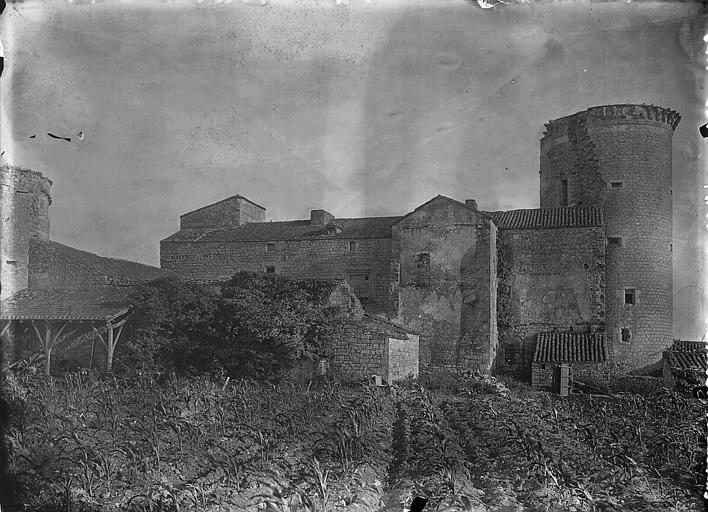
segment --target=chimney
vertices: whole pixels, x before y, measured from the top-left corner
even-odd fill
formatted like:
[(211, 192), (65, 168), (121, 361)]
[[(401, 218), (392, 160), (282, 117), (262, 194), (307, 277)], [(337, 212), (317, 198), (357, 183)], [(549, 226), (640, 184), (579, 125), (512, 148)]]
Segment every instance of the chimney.
[(312, 210), (311, 215), (310, 226), (316, 226), (323, 227), (335, 217), (330, 213), (324, 210)]
[(465, 205), (476, 210), (478, 208), (476, 200), (472, 199), (466, 199), (465, 201)]

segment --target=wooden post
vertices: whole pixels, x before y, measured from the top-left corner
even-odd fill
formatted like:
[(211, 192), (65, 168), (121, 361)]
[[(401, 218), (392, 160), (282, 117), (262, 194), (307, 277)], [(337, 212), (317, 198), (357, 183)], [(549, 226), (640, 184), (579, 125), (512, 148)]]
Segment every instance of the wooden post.
[(95, 332), (94, 335), (92, 339), (92, 345), (90, 357), (89, 366), (89, 370), (93, 369), (92, 368), (92, 364), (95, 351), (95, 347), (96, 337)]
[(41, 333), (34, 320), (32, 320), (31, 324), (38, 338), (44, 354), (45, 356), (45, 375), (49, 376), (51, 367), (51, 352), (63, 331), (68, 324), (68, 322), (64, 322), (55, 334), (52, 334), (52, 329), (50, 321), (45, 321), (44, 335)]
[[(106, 368), (108, 372), (112, 371), (113, 358), (115, 349), (119, 340), (124, 326), (128, 318), (126, 318), (115, 324), (106, 323), (107, 336), (107, 340), (100, 334), (93, 324), (92, 325), (94, 332), (107, 349), (107, 359)], [(119, 329), (116, 334), (115, 329)]]
[(112, 371), (113, 355), (115, 347), (114, 338), (114, 331), (113, 327), (109, 325), (108, 328), (108, 333), (107, 356), (107, 370), (108, 372)]

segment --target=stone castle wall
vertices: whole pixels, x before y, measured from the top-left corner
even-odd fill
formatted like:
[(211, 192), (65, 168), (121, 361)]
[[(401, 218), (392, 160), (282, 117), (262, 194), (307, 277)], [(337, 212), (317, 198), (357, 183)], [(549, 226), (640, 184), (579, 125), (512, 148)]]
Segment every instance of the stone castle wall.
[(0, 168), (0, 213), (1, 217), (0, 232), (0, 283), (2, 287), (0, 298), (4, 298), (28, 286), (29, 267), (29, 242), (33, 239), (48, 240), (50, 228), (48, 210), (51, 203), (50, 188), (53, 183), (38, 172), (2, 164)]
[[(509, 370), (522, 378), (528, 379), (535, 347), (536, 335), (543, 332), (573, 330), (579, 332), (589, 332), (593, 328), (603, 328), (605, 320), (605, 276), (604, 229), (600, 227), (579, 228), (511, 229), (499, 230), (499, 254), (501, 267), (499, 287), (502, 298), (497, 314), (500, 327), (500, 345), (496, 368), (500, 371)], [(505, 368), (508, 353), (513, 354), (512, 367)]]
[[(559, 206), (560, 179), (568, 179), (568, 204), (601, 204), (605, 213), (607, 246), (606, 265), (606, 325), (614, 362), (635, 367), (645, 366), (659, 361), (663, 350), (672, 344), (673, 315), (672, 262), (672, 134), (681, 117), (671, 110), (645, 105), (618, 105), (594, 108), (551, 122), (541, 142), (541, 207)], [(635, 292), (634, 304), (626, 304), (624, 292), (628, 289)], [(629, 341), (623, 341), (621, 329), (628, 329)]]

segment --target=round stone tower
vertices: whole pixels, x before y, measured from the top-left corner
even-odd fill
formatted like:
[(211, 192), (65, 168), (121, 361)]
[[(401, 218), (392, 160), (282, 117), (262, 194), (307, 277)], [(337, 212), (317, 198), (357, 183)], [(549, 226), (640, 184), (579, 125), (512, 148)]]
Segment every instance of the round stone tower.
[(28, 286), (29, 244), (31, 239), (49, 240), (49, 224), (48, 210), (51, 203), (50, 190), (52, 182), (37, 171), (15, 167), (3, 162), (0, 166), (0, 212), (1, 216), (0, 233), (0, 298), (5, 298)]
[(657, 362), (661, 359), (663, 350), (672, 344), (673, 291), (672, 284), (672, 135), (681, 118), (677, 112), (652, 105), (632, 105), (624, 104), (597, 107), (549, 122), (541, 142), (540, 169), (540, 208), (585, 205), (599, 205), (603, 206), (606, 229), (605, 315), (608, 344), (614, 362), (640, 368)]

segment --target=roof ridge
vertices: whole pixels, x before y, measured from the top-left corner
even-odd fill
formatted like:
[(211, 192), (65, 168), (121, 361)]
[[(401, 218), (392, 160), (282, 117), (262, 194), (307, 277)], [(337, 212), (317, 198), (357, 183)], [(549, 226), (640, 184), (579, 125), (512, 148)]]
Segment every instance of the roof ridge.
[(262, 206), (239, 194), (234, 195), (230, 196), (215, 202), (206, 205), (180, 215), (180, 218), (184, 216), (192, 214), (202, 210), (222, 203), (234, 199), (242, 199), (246, 201), (263, 210), (268, 210)]

